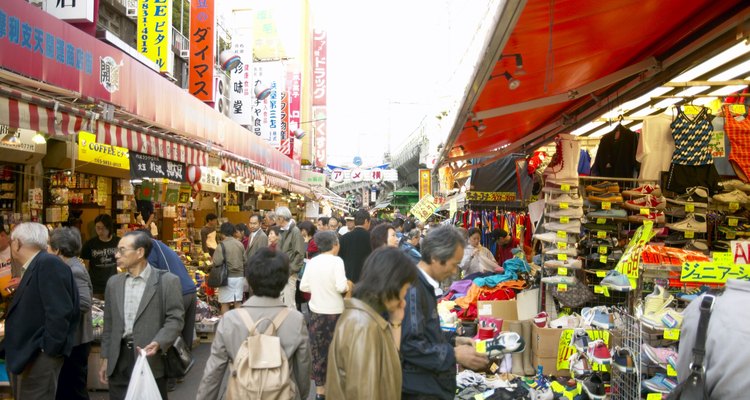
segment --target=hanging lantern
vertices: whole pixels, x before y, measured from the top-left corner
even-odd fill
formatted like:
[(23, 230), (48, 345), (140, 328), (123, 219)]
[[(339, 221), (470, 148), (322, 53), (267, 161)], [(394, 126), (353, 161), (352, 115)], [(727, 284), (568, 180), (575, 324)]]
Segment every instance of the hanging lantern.
[(188, 182), (189, 183), (193, 186), (197, 183), (199, 183), (201, 176), (201, 170), (199, 166), (193, 165), (189, 165), (187, 168), (186, 178)]

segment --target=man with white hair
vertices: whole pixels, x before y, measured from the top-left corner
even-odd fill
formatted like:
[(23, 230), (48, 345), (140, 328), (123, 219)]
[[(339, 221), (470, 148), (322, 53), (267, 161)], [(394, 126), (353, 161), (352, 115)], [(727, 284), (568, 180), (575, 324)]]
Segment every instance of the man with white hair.
[(292, 219), (291, 211), (286, 207), (281, 206), (275, 210), (276, 218), (276, 224), (281, 228), (281, 236), (279, 250), (285, 253), (289, 257), (290, 271), (290, 276), (287, 284), (282, 293), (282, 300), (284, 304), (291, 308), (296, 308), (295, 299), (296, 284), (298, 279), (298, 273), (302, 268), (306, 254), (306, 246), (302, 237), (301, 233)]
[(30, 222), (18, 225), (11, 233), (11, 258), (22, 267), (22, 279), (7, 313), (5, 324), (5, 337), (0, 347), (0, 356), (5, 358), (10, 376), (11, 388), (16, 399), (55, 399), (58, 377), (63, 364), (63, 356), (70, 356), (80, 316), (78, 290), (71, 270), (60, 258), (46, 252), (49, 236), (47, 228), (42, 224)]

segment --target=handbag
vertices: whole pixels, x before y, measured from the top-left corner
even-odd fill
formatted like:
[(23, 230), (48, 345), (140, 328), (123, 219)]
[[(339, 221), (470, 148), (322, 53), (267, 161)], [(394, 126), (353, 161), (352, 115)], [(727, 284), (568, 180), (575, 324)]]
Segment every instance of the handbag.
[(703, 296), (700, 306), (700, 317), (695, 341), (692, 351), (692, 359), (690, 365), (690, 374), (668, 395), (667, 400), (706, 400), (710, 398), (706, 387), (704, 357), (706, 353), (705, 342), (706, 344), (707, 331), (713, 306), (716, 299), (716, 295), (710, 292)]
[(215, 266), (210, 270), (209, 275), (207, 280), (207, 284), (209, 287), (216, 288), (222, 287), (228, 285), (228, 269), (226, 261), (226, 255), (225, 248), (223, 242), (220, 244), (224, 260), (221, 266)]
[(557, 285), (553, 286), (551, 291), (554, 298), (558, 300), (563, 306), (574, 308), (580, 307), (594, 300), (595, 298), (594, 294), (589, 287), (580, 281), (578, 281), (572, 285), (569, 284), (566, 291), (559, 291)]

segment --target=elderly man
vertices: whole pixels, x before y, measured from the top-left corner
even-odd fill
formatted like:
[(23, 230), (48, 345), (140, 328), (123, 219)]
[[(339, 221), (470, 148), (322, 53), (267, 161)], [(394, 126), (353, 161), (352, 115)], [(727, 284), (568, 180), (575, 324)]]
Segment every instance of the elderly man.
[(137, 356), (136, 352), (141, 349), (145, 351), (162, 398), (167, 400), (167, 388), (164, 362), (159, 351), (166, 352), (180, 334), (184, 323), (184, 314), (181, 283), (178, 277), (169, 272), (153, 268), (147, 261), (153, 247), (153, 241), (147, 233), (140, 231), (126, 233), (119, 242), (116, 255), (117, 266), (128, 272), (110, 277), (105, 292), (104, 327), (102, 338), (99, 377), (102, 383), (109, 384), (110, 399), (115, 400), (124, 399)]
[(317, 219), (316, 227), (318, 232), (319, 231), (325, 231), (329, 230), (329, 217), (322, 216)]
[(46, 252), (49, 236), (47, 228), (39, 223), (22, 223), (15, 228), (11, 235), (11, 257), (21, 268), (23, 276), (6, 315), (4, 339), (0, 356), (5, 358), (10, 376), (11, 388), (16, 399), (55, 399), (58, 378), (65, 356), (70, 356), (80, 316), (78, 291), (71, 269), (59, 258)]
[(305, 257), (306, 251), (306, 247), (300, 231), (292, 219), (291, 211), (286, 207), (278, 207), (275, 212), (276, 216), (276, 222), (281, 230), (281, 236), (279, 249), (288, 256), (290, 265), (290, 275), (289, 280), (282, 293), (282, 300), (284, 304), (291, 308), (296, 308), (295, 296), (298, 274), (302, 267)]
[(339, 225), (339, 220), (337, 217), (333, 216), (329, 218), (328, 225), (328, 230), (330, 230), (337, 233), (338, 235)]

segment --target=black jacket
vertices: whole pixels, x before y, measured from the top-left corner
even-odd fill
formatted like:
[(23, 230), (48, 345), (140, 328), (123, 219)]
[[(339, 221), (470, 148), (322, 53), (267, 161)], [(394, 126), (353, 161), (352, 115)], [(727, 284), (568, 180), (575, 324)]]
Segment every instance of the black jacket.
[(361, 227), (355, 227), (352, 231), (344, 235), (340, 239), (340, 247), (339, 256), (344, 262), (346, 275), (347, 279), (355, 283), (359, 280), (364, 262), (372, 251), (370, 241), (370, 232)]
[(15, 293), (6, 317), (5, 336), (2, 346), (8, 368), (14, 374), (21, 374), (26, 366), (42, 351), (52, 357), (69, 355), (74, 343), (74, 337), (80, 316), (78, 291), (71, 269), (58, 257), (41, 251), (34, 258), (28, 267)]

